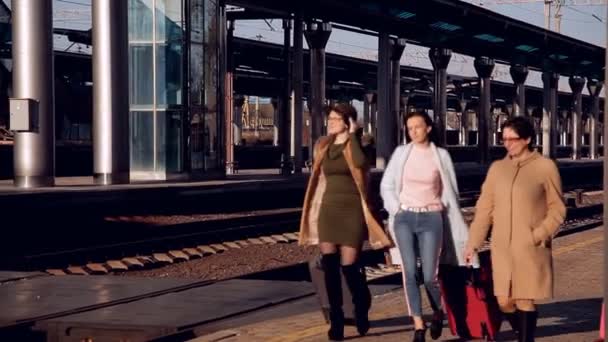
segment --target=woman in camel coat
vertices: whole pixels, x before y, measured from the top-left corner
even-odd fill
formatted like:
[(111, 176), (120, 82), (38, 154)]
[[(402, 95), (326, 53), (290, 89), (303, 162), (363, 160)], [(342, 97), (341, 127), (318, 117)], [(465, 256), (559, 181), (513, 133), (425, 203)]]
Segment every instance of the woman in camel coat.
[(485, 240), (491, 227), (491, 254), (494, 289), (501, 310), (519, 335), (519, 341), (534, 341), (534, 331), (536, 326), (537, 314), (534, 301), (553, 297), (553, 275), (551, 241), (565, 218), (566, 210), (562, 197), (562, 189), (560, 175), (555, 163), (530, 149), (531, 137), (535, 136), (534, 128), (528, 120), (522, 117), (516, 117), (506, 121), (502, 127), (503, 142), (508, 153), (504, 159), (496, 161), (491, 165), (481, 190), (481, 194), (476, 205), (475, 217), (470, 227), (469, 238), (464, 258), (470, 259)]

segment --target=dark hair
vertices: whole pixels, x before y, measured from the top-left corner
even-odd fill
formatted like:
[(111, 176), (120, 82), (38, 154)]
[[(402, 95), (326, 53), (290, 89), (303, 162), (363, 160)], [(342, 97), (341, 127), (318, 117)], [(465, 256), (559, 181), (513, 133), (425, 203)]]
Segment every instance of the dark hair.
[[(513, 117), (506, 120), (501, 126), (501, 132), (503, 132), (505, 128), (509, 128), (513, 130), (521, 139), (526, 139), (530, 138), (533, 140), (536, 134), (534, 127), (530, 120), (526, 118), (521, 116), (516, 116), (518, 117)], [(528, 150), (533, 150), (532, 145), (532, 141), (528, 146)]]
[(431, 127), (431, 131), (428, 135), (428, 140), (438, 146), (440, 146), (437, 131), (432, 120), (428, 114), (424, 112), (410, 112), (405, 116), (403, 124), (404, 124), (406, 132), (406, 142), (410, 143), (411, 139), (409, 135), (409, 132), (407, 132), (407, 122), (410, 118), (417, 117), (421, 117), (425, 122), (428, 127)]
[(340, 102), (333, 105), (334, 106), (329, 106), (327, 112), (326, 112), (328, 117), (332, 111), (340, 115), (343, 120), (346, 126), (350, 126), (349, 118), (352, 118), (355, 122), (357, 119), (357, 111), (350, 103)]

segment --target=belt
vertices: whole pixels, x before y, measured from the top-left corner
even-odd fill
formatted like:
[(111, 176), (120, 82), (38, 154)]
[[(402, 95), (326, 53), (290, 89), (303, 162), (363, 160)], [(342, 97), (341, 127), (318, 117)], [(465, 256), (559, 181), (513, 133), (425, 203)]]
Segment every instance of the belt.
[(407, 207), (403, 205), (401, 205), (401, 209), (405, 211), (420, 213), (423, 212), (433, 212), (440, 211), (444, 208), (440, 205), (431, 205), (423, 207)]

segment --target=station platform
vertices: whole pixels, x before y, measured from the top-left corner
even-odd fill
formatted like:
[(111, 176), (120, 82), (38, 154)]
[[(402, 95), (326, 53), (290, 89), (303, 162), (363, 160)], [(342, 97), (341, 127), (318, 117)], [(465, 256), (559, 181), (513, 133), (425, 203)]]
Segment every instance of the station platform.
[[(603, 250), (604, 231), (602, 227), (556, 239), (553, 248), (555, 279), (555, 298), (538, 303), (539, 318), (536, 341), (558, 342), (575, 341), (593, 342), (598, 338), (603, 290)], [(225, 342), (248, 341), (263, 341), (302, 342), (325, 341), (328, 326), (318, 310), (301, 310), (296, 304), (291, 307), (273, 308), (263, 314), (258, 313), (261, 319), (250, 316), (243, 317), (200, 328), (201, 336), (190, 341), (203, 342), (220, 341)], [(413, 337), (413, 323), (407, 315), (403, 288), (399, 286), (391, 291), (381, 292), (374, 297), (370, 315), (371, 329), (366, 337), (359, 337), (354, 327), (345, 327), (345, 340), (353, 338), (359, 341), (397, 342), (410, 341)], [(516, 336), (512, 332), (508, 324), (504, 323), (497, 341), (517, 341)], [(456, 336), (451, 335), (446, 322), (441, 341), (462, 341)], [(425, 295), (423, 295), (423, 312), (429, 316), (432, 312)], [(306, 305), (319, 307), (317, 302), (311, 301)], [(427, 341), (431, 340), (427, 334)]]
[[(145, 278), (110, 276), (57, 276), (4, 272), (0, 276), (0, 301), (3, 305), (0, 315), (0, 340), (18, 340), (39, 341), (117, 341), (117, 336), (130, 341), (223, 341), (325, 341), (327, 328), (311, 283), (304, 278), (276, 279), (268, 272), (217, 282), (167, 278)], [(539, 303), (540, 316), (537, 341), (594, 341), (598, 334), (603, 278), (603, 226), (556, 239), (553, 248), (555, 275), (555, 299)], [(372, 330), (360, 341), (404, 341), (412, 338), (413, 330), (412, 322), (406, 316), (401, 277), (396, 273), (370, 286), (374, 297), (370, 315)], [(504, 324), (499, 341), (515, 340)], [(445, 327), (442, 341), (458, 341)], [(348, 337), (357, 336), (354, 327), (347, 327), (345, 332)], [(423, 311), (430, 314), (429, 306), (425, 300)]]

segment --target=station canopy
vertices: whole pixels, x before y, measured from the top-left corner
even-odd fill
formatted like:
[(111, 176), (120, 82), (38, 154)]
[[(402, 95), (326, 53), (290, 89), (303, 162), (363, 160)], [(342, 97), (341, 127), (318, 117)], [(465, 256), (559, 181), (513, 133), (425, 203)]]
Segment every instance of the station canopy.
[(239, 15), (232, 13), (231, 18), (253, 19), (271, 16), (283, 17), (291, 13), (301, 13), (305, 20), (320, 20), (378, 32), (385, 31), (392, 35), (407, 39), (410, 43), (430, 47), (442, 47), (449, 48), (458, 53), (475, 57), (482, 56), (493, 58), (499, 63), (527, 65), (531, 69), (541, 71), (552, 71), (564, 76), (576, 75), (596, 79), (603, 79), (605, 60), (605, 49), (601, 47), (520, 21), (471, 4), (456, 0), (386, 0), (364, 1), (338, 0), (295, 0), (285, 1), (263, 0), (230, 0), (229, 4), (245, 8)]

